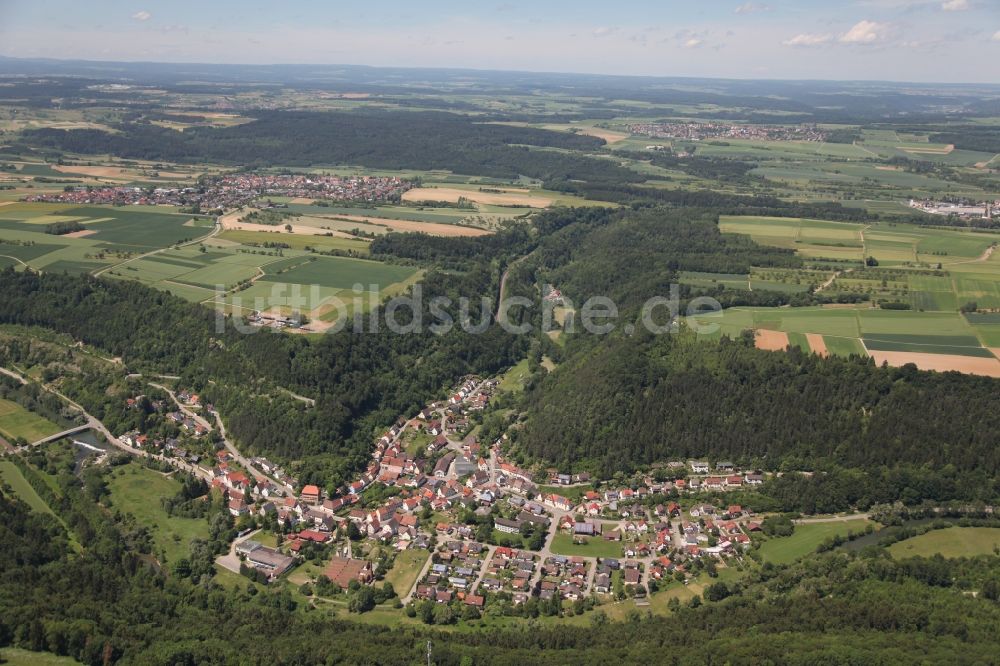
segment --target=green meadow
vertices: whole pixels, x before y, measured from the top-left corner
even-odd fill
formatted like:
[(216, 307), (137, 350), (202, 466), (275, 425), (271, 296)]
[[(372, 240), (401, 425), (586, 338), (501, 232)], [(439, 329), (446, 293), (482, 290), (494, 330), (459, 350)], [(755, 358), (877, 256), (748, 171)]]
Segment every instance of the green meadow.
[(943, 529), (930, 531), (918, 536), (894, 543), (888, 549), (890, 554), (897, 559), (909, 557), (930, 557), (938, 554), (946, 558), (969, 557), (994, 554), (1000, 546), (1000, 528), (976, 527), (951, 527)]
[(55, 515), (52, 510), (27, 481), (20, 470), (12, 461), (0, 461), (0, 481), (10, 486), (16, 496), (27, 504), (35, 512)]
[(113, 510), (134, 515), (138, 524), (150, 530), (157, 550), (153, 554), (159, 557), (161, 549), (166, 555), (168, 564), (188, 555), (192, 539), (208, 539), (208, 523), (204, 519), (172, 517), (162, 508), (161, 499), (174, 496), (181, 488), (180, 482), (168, 476), (135, 464), (130, 464), (116, 469), (108, 484)]
[[(26, 265), (38, 270), (77, 273), (96, 271), (118, 262), (125, 256), (142, 254), (204, 236), (211, 230), (203, 222), (195, 223), (191, 215), (179, 213), (168, 207), (121, 207), (17, 202), (0, 207), (0, 256), (13, 259), (19, 267)], [(47, 225), (59, 222), (78, 222), (87, 229), (83, 235), (56, 235), (44, 233)]]
[(34, 442), (59, 432), (64, 429), (45, 418), (26, 409), (15, 402), (5, 399), (0, 399), (0, 434), (9, 440), (21, 438), (29, 442)]
[(776, 564), (787, 564), (816, 551), (817, 547), (827, 539), (836, 536), (845, 536), (850, 532), (858, 533), (863, 531), (870, 521), (864, 519), (802, 524), (796, 525), (792, 536), (771, 538), (762, 543), (759, 551), (764, 561)]

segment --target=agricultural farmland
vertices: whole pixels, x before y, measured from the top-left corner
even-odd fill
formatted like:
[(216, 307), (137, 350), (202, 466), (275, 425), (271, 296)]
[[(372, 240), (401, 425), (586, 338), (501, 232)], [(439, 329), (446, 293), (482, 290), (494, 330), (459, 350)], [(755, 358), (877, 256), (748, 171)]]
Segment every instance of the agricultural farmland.
[[(192, 240), (206, 235), (213, 229), (210, 221), (194, 220), (190, 214), (179, 213), (172, 209), (150, 209), (146, 207), (125, 208), (34, 203), (13, 203), (0, 207), (0, 254), (19, 265), (47, 271), (88, 272), (102, 269), (126, 258)], [(75, 223), (83, 226), (84, 231), (65, 234), (46, 233), (54, 224)]]
[(844, 356), (854, 354), (871, 356), (878, 363), (886, 362), (894, 366), (912, 363), (923, 369), (943, 371), (952, 370), (988, 376), (1000, 376), (1000, 364), (993, 345), (997, 338), (998, 326), (988, 317), (971, 315), (972, 319), (959, 313), (878, 310), (866, 304), (850, 307), (754, 308), (731, 308), (719, 313), (688, 317), (688, 325), (708, 339), (724, 335), (735, 337), (745, 330), (754, 330), (756, 345), (761, 349), (780, 350), (791, 344), (808, 351)]

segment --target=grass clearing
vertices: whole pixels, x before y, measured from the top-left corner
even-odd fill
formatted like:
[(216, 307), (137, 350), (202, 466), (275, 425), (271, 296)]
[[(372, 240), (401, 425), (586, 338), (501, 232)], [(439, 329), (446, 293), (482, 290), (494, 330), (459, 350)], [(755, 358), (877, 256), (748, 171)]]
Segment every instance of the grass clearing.
[(421, 570), (430, 556), (429, 551), (414, 548), (405, 550), (397, 554), (392, 567), (386, 574), (384, 581), (392, 584), (393, 588), (400, 597), (405, 596), (414, 585)]
[(59, 432), (64, 429), (39, 415), (32, 412), (15, 402), (5, 399), (0, 399), (0, 434), (11, 441), (20, 437), (31, 443)]
[(610, 541), (605, 540), (601, 537), (589, 538), (585, 544), (574, 544), (572, 535), (561, 531), (552, 537), (551, 550), (554, 554), (570, 556), (622, 558), (622, 546), (620, 542)]
[(25, 478), (20, 469), (11, 461), (0, 461), (0, 480), (11, 487), (15, 495), (27, 504), (33, 511), (55, 515), (51, 508), (38, 494)]
[(188, 555), (191, 541), (196, 538), (207, 539), (209, 534), (207, 521), (202, 519), (170, 517), (162, 507), (160, 500), (165, 497), (173, 497), (179, 490), (182, 483), (172, 478), (133, 463), (118, 468), (108, 483), (114, 510), (132, 514), (138, 523), (150, 529), (156, 548), (155, 556), (159, 557), (161, 548), (166, 555), (168, 565)]
[(501, 378), (498, 390), (516, 393), (523, 391), (526, 380), (530, 377), (529, 366), (529, 359), (525, 358), (507, 371)]
[(1000, 546), (1000, 528), (976, 527), (956, 527), (932, 530), (920, 535), (892, 544), (888, 549), (890, 554), (897, 559), (908, 557), (929, 557), (939, 554), (946, 558), (969, 557), (994, 554)]
[(12, 666), (70, 666), (79, 664), (79, 662), (69, 657), (65, 657), (46, 652), (34, 652), (18, 648), (8, 648), (0, 648), (0, 663), (10, 664)]
[(788, 564), (815, 551), (820, 544), (827, 539), (836, 536), (845, 536), (849, 532), (862, 532), (871, 521), (863, 519), (850, 520), (821, 523), (797, 524), (792, 536), (769, 539), (760, 546), (760, 553), (765, 562), (770, 562), (774, 564)]

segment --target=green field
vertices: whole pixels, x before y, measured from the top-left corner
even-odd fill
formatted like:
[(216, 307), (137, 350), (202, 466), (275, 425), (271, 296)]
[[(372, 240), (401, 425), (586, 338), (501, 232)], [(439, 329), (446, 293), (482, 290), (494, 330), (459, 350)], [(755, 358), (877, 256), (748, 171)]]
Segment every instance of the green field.
[[(126, 256), (140, 254), (204, 236), (210, 230), (203, 221), (196, 224), (191, 215), (178, 213), (170, 207), (147, 207), (77, 206), (70, 204), (26, 203), (18, 202), (0, 207), (0, 256), (11, 257), (40, 270), (77, 273), (94, 271), (120, 261)], [(73, 221), (81, 223), (89, 233), (79, 236), (45, 234), (46, 224)]]
[[(319, 319), (332, 322), (338, 315), (349, 316), (356, 308), (355, 300), (359, 303), (362, 310), (367, 310), (371, 302), (377, 303), (384, 297), (399, 294), (422, 275), (419, 269), (360, 259), (299, 254), (272, 262), (264, 267), (265, 274), (248, 288), (236, 292), (226, 297), (224, 303), (244, 310), (289, 309), (297, 308), (309, 312), (320, 309)], [(342, 307), (338, 310), (333, 299), (338, 299)]]
[(0, 461), (0, 480), (11, 487), (14, 493), (34, 511), (54, 515), (53, 511), (28, 482), (24, 477), (21, 471), (12, 461)]
[(370, 285), (376, 285), (378, 291), (392, 284), (404, 281), (416, 273), (416, 269), (410, 267), (385, 264), (373, 261), (340, 257), (309, 257), (299, 261), (266, 267), (263, 281), (307, 285), (315, 285), (337, 289), (350, 289), (357, 284), (361, 284), (366, 291)]
[(609, 541), (605, 540), (601, 537), (591, 537), (585, 545), (577, 545), (573, 543), (573, 536), (561, 531), (552, 537), (551, 550), (554, 554), (569, 556), (603, 557), (620, 558), (623, 552), (621, 542)]
[(300, 234), (286, 234), (255, 231), (230, 230), (222, 233), (217, 237), (218, 241), (240, 244), (249, 246), (272, 242), (279, 242), (287, 244), (293, 249), (300, 250), (310, 247), (320, 250), (338, 250), (351, 251), (361, 255), (367, 255), (369, 250), (367, 241), (361, 239), (347, 238), (340, 236), (326, 236), (320, 235), (312, 236)]
[(397, 554), (392, 567), (387, 573), (384, 580), (392, 584), (394, 589), (399, 597), (405, 596), (413, 587), (422, 568), (430, 555), (429, 551), (418, 549), (407, 549)]
[(961, 557), (973, 557), (979, 555), (992, 555), (1000, 545), (1000, 528), (974, 527), (951, 527), (929, 531), (924, 534), (891, 544), (888, 551), (896, 559), (915, 556), (928, 557), (938, 554), (948, 558)]
[(953, 354), (986, 358), (994, 357), (992, 353), (979, 345), (979, 341), (975, 336), (947, 335), (880, 334), (864, 335), (863, 342), (867, 349), (875, 351), (898, 351), (922, 353)]
[(863, 356), (867, 356), (866, 352), (858, 339), (830, 336), (824, 336), (823, 338), (829, 354), (840, 356), (849, 356), (853, 354)]
[(204, 519), (170, 517), (161, 506), (161, 498), (174, 496), (181, 487), (180, 481), (133, 463), (116, 469), (108, 485), (114, 510), (132, 514), (138, 523), (151, 531), (155, 545), (154, 555), (158, 556), (161, 548), (166, 555), (168, 563), (176, 562), (179, 558), (187, 556), (191, 541), (195, 539), (208, 539), (208, 522)]
[(759, 552), (765, 562), (770, 562), (774, 564), (788, 564), (815, 551), (822, 542), (831, 537), (839, 535), (843, 536), (852, 531), (856, 533), (863, 531), (870, 521), (863, 519), (852, 519), (852, 520), (818, 523), (799, 524), (795, 526), (794, 533), (788, 537), (772, 538), (762, 543)]
[(524, 359), (511, 368), (501, 376), (499, 390), (518, 393), (524, 390), (524, 383), (530, 375), (529, 368), (529, 359)]
[(0, 434), (9, 440), (13, 440), (20, 437), (30, 443), (34, 442), (59, 432), (64, 429), (41, 416), (30, 411), (10, 400), (0, 399)]

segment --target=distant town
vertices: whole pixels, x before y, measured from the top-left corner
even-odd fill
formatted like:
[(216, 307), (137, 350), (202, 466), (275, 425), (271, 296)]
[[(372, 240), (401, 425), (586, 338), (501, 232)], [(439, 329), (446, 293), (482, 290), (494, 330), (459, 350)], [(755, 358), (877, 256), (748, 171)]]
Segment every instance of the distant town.
[(276, 174), (240, 173), (207, 179), (201, 185), (188, 187), (88, 186), (68, 186), (63, 192), (38, 194), (24, 197), (22, 201), (87, 204), (128, 205), (163, 205), (192, 207), (204, 212), (244, 206), (264, 197), (281, 197), (302, 199), (305, 204), (315, 200), (326, 201), (361, 202), (371, 204), (397, 202), (402, 194), (413, 187), (414, 183), (396, 177), (358, 176), (345, 177), (308, 174)]
[(828, 134), (812, 125), (787, 126), (747, 125), (721, 123), (642, 123), (626, 125), (631, 134), (656, 138), (666, 138), (696, 141), (710, 139), (732, 139), (782, 141), (810, 141), (821, 142), (826, 140)]

